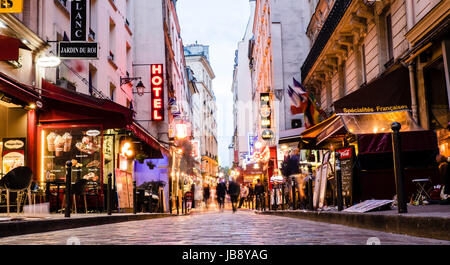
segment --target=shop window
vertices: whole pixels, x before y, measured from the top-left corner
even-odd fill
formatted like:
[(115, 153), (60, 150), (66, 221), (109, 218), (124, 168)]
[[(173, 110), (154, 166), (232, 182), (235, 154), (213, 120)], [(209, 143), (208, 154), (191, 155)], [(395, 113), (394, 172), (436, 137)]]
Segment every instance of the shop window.
[(64, 181), (66, 177), (66, 172), (65, 167), (67, 161), (72, 161), (72, 183), (80, 179), (85, 179), (92, 184), (99, 185), (102, 177), (101, 167), (102, 167), (102, 154), (101, 150), (102, 142), (101, 128), (76, 128), (70, 127), (68, 128), (44, 128), (41, 132), (41, 168), (41, 181)]
[(20, 106), (0, 100), (0, 166), (0, 178), (13, 169), (20, 166), (27, 166), (26, 164), (25, 151), (27, 139), (27, 111)]
[(393, 60), (394, 56), (393, 44), (392, 25), (392, 21), (391, 14), (387, 14), (386, 17), (386, 35), (387, 47), (388, 63)]
[(425, 83), (427, 94), (429, 111), (430, 129), (435, 130), (438, 137), (438, 142), (441, 155), (450, 156), (450, 151), (449, 147), (450, 141), (449, 139), (450, 135), (448, 128), (449, 124), (449, 118), (450, 114), (449, 109), (448, 93), (446, 88), (445, 71), (443, 60), (441, 56), (441, 58), (425, 68), (424, 71)]

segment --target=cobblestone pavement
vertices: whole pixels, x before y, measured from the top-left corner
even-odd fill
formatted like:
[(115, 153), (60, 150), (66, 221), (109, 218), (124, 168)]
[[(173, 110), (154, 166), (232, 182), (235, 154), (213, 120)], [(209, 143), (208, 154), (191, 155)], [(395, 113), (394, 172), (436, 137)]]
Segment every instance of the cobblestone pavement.
[(112, 224), (43, 233), (1, 238), (0, 244), (38, 245), (42, 244), (51, 245), (66, 245), (68, 240), (72, 242), (79, 242), (83, 245), (146, 245), (150, 244), (165, 245), (270, 245), (311, 245), (324, 244), (331, 245), (336, 244), (365, 245), (369, 238), (376, 237), (380, 240), (381, 244), (450, 244), (450, 241), (444, 241), (394, 234), (311, 221), (284, 217), (259, 215), (247, 210), (239, 211), (235, 214), (228, 210), (222, 212), (215, 211), (190, 215)]

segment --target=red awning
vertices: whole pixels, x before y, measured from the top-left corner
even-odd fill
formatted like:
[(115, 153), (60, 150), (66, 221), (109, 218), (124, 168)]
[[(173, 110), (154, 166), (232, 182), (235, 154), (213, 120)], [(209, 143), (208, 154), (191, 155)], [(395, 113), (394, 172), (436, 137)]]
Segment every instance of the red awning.
[(134, 122), (133, 122), (125, 127), (129, 130), (133, 132), (135, 136), (153, 148), (157, 150), (161, 150), (166, 156), (169, 156), (170, 154), (169, 150), (163, 146), (161, 144), (156, 138), (151, 135), (143, 128), (138, 124)]
[[(434, 131), (412, 131), (408, 132), (400, 132), (401, 142), (401, 150), (405, 152), (416, 151), (434, 150), (438, 150), (437, 137)], [(358, 150), (359, 154), (391, 153), (392, 153), (392, 135), (389, 133), (379, 134), (363, 134), (357, 136), (358, 140)]]
[(4, 93), (9, 97), (13, 97), (11, 102), (19, 105), (24, 104), (28, 105), (34, 103), (38, 101), (42, 101), (39, 96), (38, 92), (32, 87), (21, 83), (3, 73), (0, 72), (0, 91)]
[(103, 129), (123, 128), (132, 123), (133, 111), (110, 100), (97, 98), (59, 87), (44, 80), (42, 82), (42, 97), (46, 99), (47, 106), (41, 114), (39, 120), (41, 122), (72, 122), (77, 121), (88, 122), (95, 122), (103, 125)]
[(13, 38), (8, 36), (0, 35), (0, 61), (17, 61), (19, 57), (19, 49), (22, 44), (20, 40), (15, 38)]

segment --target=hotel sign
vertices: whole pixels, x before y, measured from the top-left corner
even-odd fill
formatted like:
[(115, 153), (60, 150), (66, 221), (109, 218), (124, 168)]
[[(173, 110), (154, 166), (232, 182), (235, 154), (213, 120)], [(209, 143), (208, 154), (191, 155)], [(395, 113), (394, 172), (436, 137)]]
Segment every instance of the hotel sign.
[(152, 64), (151, 67), (151, 101), (152, 99), (151, 108), (152, 121), (164, 121), (164, 91), (163, 87), (164, 83), (163, 74), (163, 64)]
[(23, 11), (23, 0), (0, 0), (0, 13), (22, 13)]
[(98, 43), (94, 42), (59, 42), (58, 54), (61, 59), (98, 59)]

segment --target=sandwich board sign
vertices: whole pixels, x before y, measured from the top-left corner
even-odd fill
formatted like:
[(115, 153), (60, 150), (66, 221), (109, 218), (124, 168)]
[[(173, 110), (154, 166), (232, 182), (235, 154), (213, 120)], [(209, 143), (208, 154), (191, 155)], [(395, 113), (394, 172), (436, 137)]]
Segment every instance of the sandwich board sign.
[(392, 200), (367, 200), (365, 201), (348, 208), (342, 211), (346, 212), (363, 213), (371, 211), (388, 205), (395, 201)]

